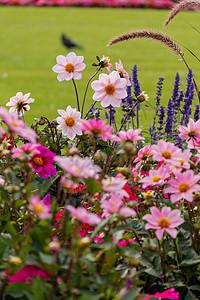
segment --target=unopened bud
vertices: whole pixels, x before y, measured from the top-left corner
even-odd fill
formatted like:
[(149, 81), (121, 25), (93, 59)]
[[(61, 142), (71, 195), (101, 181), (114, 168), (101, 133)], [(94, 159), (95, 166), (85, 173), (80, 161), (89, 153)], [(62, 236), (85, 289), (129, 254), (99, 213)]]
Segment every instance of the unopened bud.
[(60, 248), (60, 243), (57, 241), (53, 241), (49, 243), (48, 246), (49, 249), (52, 254), (55, 254), (59, 252)]
[(14, 256), (10, 256), (9, 263), (14, 266), (18, 266), (22, 264), (22, 261), (20, 257)]
[(70, 148), (68, 152), (70, 156), (78, 155), (79, 153), (79, 152), (78, 148), (74, 147), (73, 147), (71, 148)]
[(137, 150), (135, 146), (130, 142), (126, 142), (124, 146), (124, 150), (128, 156), (129, 155), (132, 156), (136, 154)]
[(130, 169), (129, 168), (121, 167), (117, 167), (118, 174), (119, 173), (120, 173), (126, 177), (128, 177), (130, 174)]
[(148, 96), (148, 95), (144, 93), (146, 92), (142, 92), (137, 98), (138, 101), (141, 102), (147, 101), (149, 97)]
[(195, 192), (194, 195), (194, 199), (196, 202), (200, 201), (200, 192)]
[(78, 245), (83, 248), (86, 248), (90, 245), (91, 241), (89, 237), (87, 236), (86, 236), (82, 238), (78, 241)]
[(129, 261), (130, 266), (133, 267), (137, 268), (139, 265), (139, 260), (134, 258), (131, 258)]

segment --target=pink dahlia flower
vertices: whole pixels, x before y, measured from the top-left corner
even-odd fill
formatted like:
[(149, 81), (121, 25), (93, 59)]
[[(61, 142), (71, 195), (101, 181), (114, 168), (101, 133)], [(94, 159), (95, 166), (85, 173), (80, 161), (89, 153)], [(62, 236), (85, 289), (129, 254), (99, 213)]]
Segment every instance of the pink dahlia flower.
[(139, 134), (141, 133), (141, 129), (129, 129), (126, 131), (119, 131), (118, 133), (118, 137), (116, 137), (116, 141), (120, 142), (127, 141), (133, 142), (141, 140), (144, 140), (145, 138), (140, 136)]
[(56, 154), (52, 152), (47, 148), (43, 146), (39, 145), (37, 148), (40, 152), (39, 154), (35, 154), (30, 161), (29, 161), (32, 166), (34, 171), (39, 174), (42, 178), (46, 178), (51, 176), (52, 175), (56, 175), (56, 170), (52, 163), (54, 162), (54, 158), (56, 155)]
[(147, 159), (152, 156), (151, 146), (148, 145), (144, 147), (138, 151), (137, 157), (134, 161), (134, 163), (137, 162), (135, 169), (136, 167), (136, 169), (139, 168), (139, 167), (142, 163), (146, 162)]
[(177, 165), (170, 165), (170, 170), (175, 174), (179, 173), (184, 169), (190, 169), (190, 164), (189, 162), (191, 155), (190, 149), (187, 149), (183, 151), (180, 154), (179, 160), (180, 164), (179, 166)]
[(176, 147), (173, 143), (164, 141), (165, 140), (159, 140), (157, 144), (158, 145), (154, 145), (151, 147), (153, 156), (153, 160), (158, 161), (164, 161), (164, 162), (179, 166), (181, 165), (181, 164), (179, 160), (181, 152), (180, 148)]
[(96, 80), (91, 83), (91, 87), (95, 92), (93, 96), (93, 100), (96, 101), (101, 101), (102, 108), (103, 107), (109, 107), (107, 106), (111, 105), (114, 107), (120, 107), (121, 102), (123, 98), (127, 97), (126, 86), (126, 79), (122, 78), (120, 78), (119, 73), (116, 71), (112, 71), (109, 75), (105, 74), (100, 74), (99, 76), (99, 80)]
[(125, 78), (127, 82), (127, 86), (131, 86), (130, 78), (128, 73), (125, 71), (122, 63), (120, 59), (118, 64), (117, 62), (115, 63), (116, 69), (118, 72), (121, 78)]
[(114, 178), (113, 177), (111, 178), (103, 179), (102, 182), (102, 187), (105, 192), (120, 192), (124, 187), (127, 182), (127, 181), (124, 177), (116, 178), (118, 177)]
[(49, 273), (40, 269), (39, 267), (32, 265), (26, 265), (20, 270), (16, 273), (10, 276), (9, 277), (9, 284), (16, 282), (26, 283), (30, 283), (31, 280), (32, 282), (32, 278), (39, 276), (40, 278), (47, 279), (53, 275)]
[(72, 140), (74, 139), (76, 135), (82, 135), (81, 126), (81, 113), (78, 111), (76, 111), (76, 108), (71, 108), (70, 104), (66, 109), (66, 111), (64, 110), (58, 110), (58, 112), (60, 115), (61, 116), (57, 118), (58, 125), (59, 124), (57, 128), (60, 130), (62, 130), (62, 134)]
[(30, 204), (30, 208), (40, 219), (44, 219), (52, 217), (51, 216), (51, 210), (50, 208), (51, 198), (49, 202), (49, 199), (50, 195), (46, 195), (46, 196), (42, 201), (39, 196), (35, 196), (33, 194), (31, 197)]
[(39, 148), (38, 150), (39, 143), (26, 143), (25, 145), (18, 147), (14, 149), (12, 149), (12, 153), (13, 153), (12, 157), (15, 158), (24, 159), (22, 158), (27, 157), (28, 160), (34, 156), (35, 155), (39, 155), (40, 153)]
[(188, 147), (191, 148), (195, 148), (195, 146), (194, 144), (197, 139), (199, 140), (200, 138), (200, 121), (199, 119), (196, 123), (193, 119), (190, 118), (188, 123), (187, 126), (185, 126), (179, 125), (178, 127), (179, 133), (180, 131), (179, 137), (183, 138), (181, 139), (186, 139), (187, 144), (188, 142)]
[(95, 135), (93, 136), (98, 137), (105, 141), (109, 140), (107, 139), (112, 139), (112, 133), (114, 130), (111, 126), (107, 125), (106, 126), (106, 122), (101, 120), (91, 119), (87, 120), (83, 119), (82, 121), (81, 119), (81, 130), (90, 135)]
[(164, 206), (166, 207), (162, 207), (161, 211), (156, 207), (151, 207), (150, 210), (151, 214), (144, 215), (142, 219), (148, 222), (145, 226), (145, 230), (151, 229), (155, 229), (156, 231), (156, 235), (159, 240), (161, 240), (165, 231), (174, 238), (176, 238), (177, 234), (177, 230), (174, 228), (176, 227), (183, 223), (184, 223), (184, 221), (180, 216), (180, 210), (176, 209), (172, 210), (170, 209), (172, 208)]
[(184, 199), (188, 201), (188, 202), (192, 202), (193, 200), (193, 192), (199, 191), (200, 189), (200, 185), (196, 183), (200, 180), (200, 175), (194, 175), (193, 171), (192, 170), (188, 170), (184, 173), (180, 173), (176, 174), (177, 179), (172, 179), (167, 182), (170, 186), (165, 189), (165, 193), (172, 193), (171, 198), (171, 202), (174, 203), (180, 199)]
[(70, 52), (66, 57), (62, 55), (57, 56), (56, 60), (57, 62), (57, 64), (51, 69), (55, 72), (58, 73), (57, 77), (58, 81), (64, 81), (64, 80), (68, 81), (72, 79), (76, 80), (82, 78), (82, 73), (80, 72), (84, 70), (86, 66), (83, 62), (84, 58), (83, 56), (75, 56), (77, 55), (73, 52)]
[(16, 96), (10, 98), (10, 101), (5, 105), (7, 106), (11, 106), (11, 108), (9, 110), (10, 113), (14, 113), (15, 112), (20, 116), (22, 116), (23, 115), (25, 111), (30, 110), (30, 108), (29, 104), (33, 102), (34, 102), (34, 100), (33, 98), (29, 98), (30, 94), (31, 93), (28, 93), (24, 95), (23, 94), (22, 92), (18, 92), (16, 95)]
[(162, 165), (159, 169), (155, 170), (150, 170), (149, 172), (149, 176), (144, 177), (138, 181), (143, 184), (143, 188), (145, 188), (149, 186), (160, 186), (164, 184), (166, 178), (170, 177), (169, 169), (166, 166)]
[(81, 207), (76, 208), (70, 205), (67, 205), (66, 208), (74, 217), (83, 223), (90, 225), (95, 225), (101, 223), (101, 220), (96, 214), (87, 212), (87, 210), (85, 208)]
[(36, 142), (36, 137), (37, 137), (35, 132), (33, 129), (26, 127), (24, 121), (19, 119), (17, 114), (15, 113), (9, 113), (4, 107), (0, 106), (0, 115), (1, 115), (4, 122), (8, 127), (11, 132), (15, 133), (31, 142)]
[(173, 288), (171, 288), (161, 293), (158, 292), (152, 295), (148, 295), (144, 298), (138, 298), (138, 300), (149, 300), (149, 298), (163, 299), (174, 300), (179, 300), (179, 292), (175, 292), (175, 289)]

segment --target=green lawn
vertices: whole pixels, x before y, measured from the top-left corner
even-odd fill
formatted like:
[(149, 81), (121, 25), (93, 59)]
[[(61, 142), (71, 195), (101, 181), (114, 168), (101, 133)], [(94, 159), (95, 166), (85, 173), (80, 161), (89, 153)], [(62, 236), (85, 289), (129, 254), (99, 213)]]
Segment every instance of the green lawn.
[[(167, 48), (156, 41), (144, 40), (133, 40), (109, 47), (105, 47), (111, 39), (126, 32), (143, 29), (155, 29), (167, 34), (188, 47), (199, 57), (200, 41), (200, 34), (191, 27), (188, 22), (200, 31), (199, 12), (187, 12), (179, 14), (165, 29), (162, 25), (168, 16), (169, 11), (165, 10), (85, 8), (34, 7), (0, 7), (0, 104), (5, 105), (9, 99), (19, 91), (25, 93), (30, 92), (35, 101), (31, 106), (31, 110), (25, 116), (29, 124), (37, 117), (44, 115), (52, 119), (58, 116), (57, 109), (64, 109), (70, 104), (73, 108), (76, 104), (72, 82), (65, 82), (59, 83), (56, 78), (56, 74), (50, 69), (56, 64), (56, 56), (60, 54), (65, 55), (69, 52), (60, 44), (60, 36), (63, 31), (84, 46), (84, 51), (74, 51), (79, 55), (83, 55), (87, 66), (83, 74), (82, 80), (77, 82), (80, 98), (82, 98), (87, 80), (96, 69), (90, 65), (95, 61), (96, 54), (100, 56), (104, 55), (111, 57), (111, 64), (121, 59), (128, 72), (136, 63), (140, 70), (139, 77), (141, 84), (141, 89), (150, 95), (149, 103), (154, 103), (156, 84), (160, 76), (165, 77), (163, 104), (169, 99), (175, 74), (179, 72), (184, 81), (184, 75), (187, 70), (182, 61)], [(200, 83), (200, 65), (190, 54), (186, 54), (186, 58), (196, 76), (196, 81)], [(141, 125), (147, 126), (153, 114), (152, 108), (145, 108), (141, 116)], [(87, 99), (87, 108), (92, 102), (92, 91), (90, 87)]]

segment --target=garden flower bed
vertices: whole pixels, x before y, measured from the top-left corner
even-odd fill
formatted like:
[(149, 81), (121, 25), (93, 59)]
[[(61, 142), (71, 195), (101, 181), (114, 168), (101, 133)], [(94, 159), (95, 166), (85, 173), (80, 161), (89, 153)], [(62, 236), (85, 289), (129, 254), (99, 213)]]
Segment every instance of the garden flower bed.
[[(165, 78), (159, 77), (155, 102), (155, 116), (148, 133), (142, 131), (139, 122), (140, 107), (148, 105), (148, 95), (140, 89), (137, 64), (133, 68), (130, 75), (126, 72), (120, 60), (113, 65), (108, 57), (99, 58), (93, 63), (94, 72), (88, 80), (82, 99), (78, 93), (76, 81), (81, 79), (86, 66), (83, 56), (78, 56), (72, 51), (65, 56), (59, 54), (52, 69), (58, 81), (73, 84), (76, 102), (58, 110), (58, 117), (51, 121), (44, 116), (36, 120), (30, 128), (24, 123), (24, 115), (28, 113), (34, 100), (29, 93), (18, 92), (6, 105), (8, 109), (0, 107), (1, 124), (0, 131), (1, 176), (0, 181), (0, 280), (0, 299), (80, 299), (115, 299), (130, 300), (153, 299), (194, 300), (200, 297), (200, 206), (200, 133), (199, 104), (195, 104), (200, 97), (194, 75), (189, 67), (186, 75), (187, 87), (182, 90), (180, 75), (176, 74), (172, 94), (167, 107), (162, 106), (162, 90)], [(129, 38), (152, 38), (163, 43), (184, 59), (184, 54), (175, 41), (165, 35), (151, 31), (141, 31), (123, 35), (110, 42), (110, 45)], [(85, 112), (85, 103), (89, 87), (93, 90), (93, 99), (89, 111)], [(123, 112), (119, 128), (116, 124), (116, 109)]]

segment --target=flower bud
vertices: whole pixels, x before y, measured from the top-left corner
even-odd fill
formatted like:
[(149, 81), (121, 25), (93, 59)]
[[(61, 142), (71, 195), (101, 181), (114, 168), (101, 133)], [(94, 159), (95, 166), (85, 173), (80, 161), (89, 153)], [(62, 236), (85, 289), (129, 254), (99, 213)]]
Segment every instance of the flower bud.
[(70, 156), (79, 155), (79, 151), (78, 148), (74, 147), (70, 148), (68, 152)]
[(22, 264), (22, 261), (20, 257), (16, 256), (10, 256), (9, 260), (9, 264), (13, 265), (14, 266), (18, 266)]
[(60, 243), (57, 241), (55, 240), (51, 242), (48, 244), (48, 247), (51, 253), (54, 254), (58, 253), (60, 249)]
[(195, 192), (194, 195), (194, 199), (196, 202), (200, 201), (200, 192)]
[(78, 245), (83, 248), (87, 248), (90, 244), (91, 242), (89, 237), (87, 236), (86, 236), (82, 238), (78, 241)]
[(147, 96), (149, 95), (145, 94), (144, 90), (137, 98), (138, 101), (141, 102), (147, 101), (149, 97)]
[(126, 177), (126, 178), (129, 177), (130, 173), (130, 169), (129, 168), (121, 167), (117, 167), (118, 174), (119, 173), (120, 173)]
[(133, 267), (137, 268), (139, 265), (139, 260), (134, 258), (131, 258), (129, 261), (130, 266)]
[(136, 154), (137, 150), (135, 146), (130, 142), (126, 142), (124, 146), (124, 150), (126, 154), (132, 156)]

